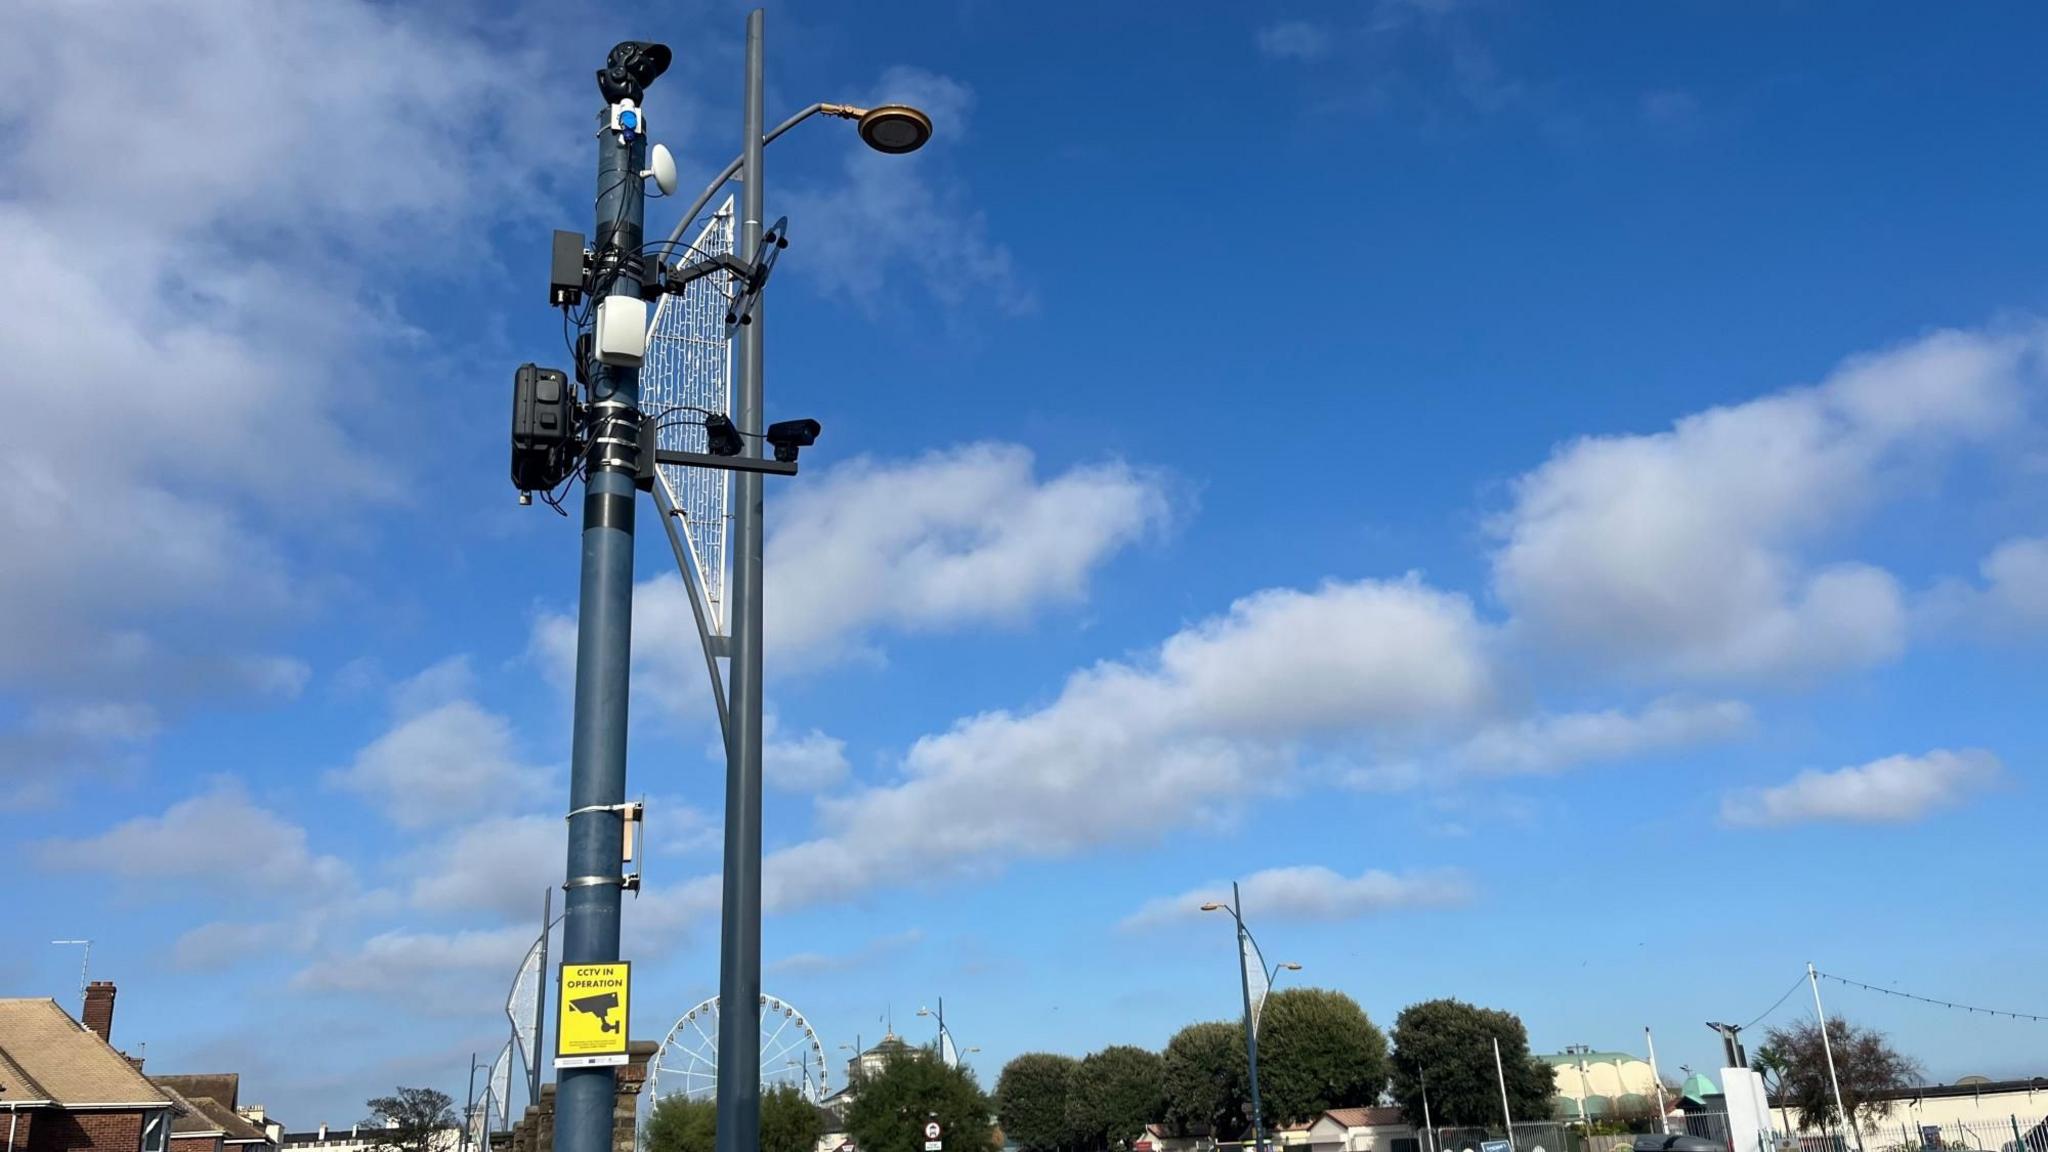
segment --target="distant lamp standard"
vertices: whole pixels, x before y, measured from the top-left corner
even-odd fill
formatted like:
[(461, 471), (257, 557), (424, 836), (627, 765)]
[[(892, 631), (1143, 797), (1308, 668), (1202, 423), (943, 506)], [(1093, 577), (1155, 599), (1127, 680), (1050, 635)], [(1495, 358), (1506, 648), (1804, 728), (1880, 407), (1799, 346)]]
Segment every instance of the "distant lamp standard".
[[(945, 1023), (943, 1011), (943, 996), (936, 999), (936, 1010), (921, 1006), (915, 1014), (920, 1017), (931, 1017), (935, 1019), (937, 1028), (940, 1061), (947, 1064), (947, 1048), (953, 1042)], [(949, 1067), (957, 1063), (958, 1052), (956, 1047), (953, 1061)]]
[[(1251, 956), (1259, 951), (1241, 915), (1241, 900), (1237, 883), (1233, 882), (1233, 898), (1229, 905), (1211, 901), (1202, 904), (1199, 909), (1204, 912), (1221, 911), (1228, 912), (1235, 923), (1237, 933), (1246, 1038), (1254, 1145), (1258, 1152), (1265, 1152), (1266, 1144), (1264, 1137), (1257, 1055), (1256, 1019), (1249, 984), (1249, 965)], [(1269, 969), (1265, 967), (1263, 956), (1258, 954), (1267, 993), (1280, 971), (1301, 971), (1302, 965), (1292, 962), (1281, 963)]]

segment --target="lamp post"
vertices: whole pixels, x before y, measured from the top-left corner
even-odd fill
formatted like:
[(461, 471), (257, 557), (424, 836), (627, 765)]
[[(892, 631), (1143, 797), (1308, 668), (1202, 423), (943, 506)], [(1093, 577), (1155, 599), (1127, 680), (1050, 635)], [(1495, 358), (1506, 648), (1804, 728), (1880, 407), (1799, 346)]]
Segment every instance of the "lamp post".
[[(1249, 960), (1258, 949), (1241, 915), (1241, 899), (1237, 883), (1233, 882), (1231, 903), (1207, 902), (1199, 906), (1203, 912), (1224, 911), (1229, 913), (1236, 926), (1240, 964), (1241, 989), (1243, 997), (1254, 1145), (1258, 1152), (1265, 1152), (1265, 1145), (1258, 1073), (1256, 1022), (1249, 984)], [(1301, 964), (1287, 961), (1267, 969), (1261, 953), (1259, 961), (1268, 992), (1279, 971), (1301, 971)]]
[[(765, 537), (762, 474), (736, 469), (732, 529), (732, 617), (726, 737), (727, 764), (721, 921), (718, 1068), (743, 1069), (759, 1067), (760, 940), (762, 861), (763, 635), (763, 546)], [(898, 155), (920, 149), (932, 135), (931, 119), (905, 104), (862, 108), (841, 104), (814, 104), (769, 131), (765, 126), (764, 12), (756, 8), (747, 18), (742, 152), (715, 177), (677, 223), (661, 253), (665, 264), (696, 216), (726, 182), (736, 176), (744, 182), (736, 258), (747, 267), (759, 267), (765, 215), (764, 146), (817, 113), (855, 121), (862, 139), (875, 150)], [(735, 427), (743, 440), (742, 457), (761, 458), (764, 417), (764, 305), (757, 300), (738, 337)], [(721, 1076), (716, 1089), (716, 1152), (754, 1152), (759, 1142), (759, 1082), (754, 1076)]]
[(946, 1045), (951, 1040), (945, 1024), (943, 1009), (943, 997), (938, 997), (936, 1001), (937, 1006), (936, 1011), (922, 1006), (917, 1010), (916, 1015), (922, 1017), (933, 1017), (936, 1021), (940, 1060), (943, 1064), (946, 1059)]

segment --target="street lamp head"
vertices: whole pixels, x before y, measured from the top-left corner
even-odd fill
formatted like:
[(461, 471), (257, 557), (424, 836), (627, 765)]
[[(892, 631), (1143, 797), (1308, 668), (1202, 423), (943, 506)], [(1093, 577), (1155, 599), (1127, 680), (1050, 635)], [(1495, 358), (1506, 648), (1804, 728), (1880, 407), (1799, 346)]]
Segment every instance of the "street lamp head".
[(1223, 910), (1224, 906), (1217, 902), (1204, 902), (1200, 907), (1201, 911), (1207, 912)]
[(916, 1012), (916, 1016), (923, 1017), (930, 1016), (931, 1012), (927, 1007), (921, 1006)]
[(858, 118), (858, 133), (871, 148), (886, 154), (903, 154), (916, 151), (929, 141), (934, 132), (930, 117), (918, 109), (903, 104), (885, 104), (868, 110)]
[(1302, 971), (1302, 965), (1296, 962), (1286, 962), (1279, 966), (1282, 970), (1293, 971)]

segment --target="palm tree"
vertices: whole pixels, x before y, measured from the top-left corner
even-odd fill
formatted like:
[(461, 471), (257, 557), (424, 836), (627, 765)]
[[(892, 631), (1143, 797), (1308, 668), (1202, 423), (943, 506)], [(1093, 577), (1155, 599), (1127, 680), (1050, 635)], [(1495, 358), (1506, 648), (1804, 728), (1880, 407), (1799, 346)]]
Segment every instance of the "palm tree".
[(1773, 1045), (1767, 1044), (1757, 1049), (1751, 1059), (1751, 1068), (1765, 1079), (1765, 1086), (1770, 1095), (1779, 1097), (1781, 1117), (1788, 1135), (1795, 1133), (1782, 1093), (1785, 1078), (1790, 1070), (1790, 1062), (1782, 1050)]

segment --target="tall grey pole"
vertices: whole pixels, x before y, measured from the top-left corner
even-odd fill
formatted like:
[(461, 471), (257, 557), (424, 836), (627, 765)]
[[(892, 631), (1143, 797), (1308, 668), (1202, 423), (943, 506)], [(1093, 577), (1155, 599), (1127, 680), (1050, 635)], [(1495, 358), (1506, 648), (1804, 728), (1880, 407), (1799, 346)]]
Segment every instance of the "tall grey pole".
[[(743, 471), (735, 474), (733, 616), (729, 691), (731, 724), (728, 728), (717, 1060), (715, 1145), (717, 1152), (758, 1152), (760, 1114), (760, 955), (762, 866), (763, 578), (763, 476)], [(756, 8), (747, 19), (742, 208), (739, 259), (752, 265), (760, 254), (764, 209), (764, 89), (763, 12)], [(757, 298), (750, 323), (741, 327), (738, 354), (739, 391), (736, 420), (748, 456), (760, 456), (763, 427), (764, 306)]]
[(1247, 932), (1241, 913), (1241, 902), (1238, 884), (1233, 882), (1232, 914), (1236, 924), (1244, 1009), (1254, 1145), (1257, 1152), (1264, 1152), (1264, 1144), (1257, 1053), (1256, 1022), (1253, 1013), (1248, 980), (1249, 949), (1245, 946)]
[[(638, 438), (639, 370), (592, 362), (589, 378), (591, 410), (581, 545), (581, 587), (575, 684), (562, 963), (604, 963), (619, 960), (625, 782)], [(593, 295), (641, 294), (645, 137), (608, 131), (609, 109), (599, 113), (597, 190)], [(612, 1145), (616, 1082), (613, 1066), (560, 1069), (556, 1105), (557, 1152), (608, 1152)]]
[(1860, 1131), (1844, 1106), (1835, 1065), (1832, 1055), (1832, 1047), (1828, 1032), (1827, 1022), (1818, 989), (1817, 971), (1810, 961), (1806, 967), (1814, 999), (1833, 1096), (1840, 1122), (1852, 1135), (1860, 1152), (1863, 1145)]
[(529, 1063), (529, 1103), (539, 1105), (541, 1098), (542, 1064), (545, 1047), (545, 1010), (549, 980), (548, 955), (548, 938), (553, 921), (551, 888), (544, 891), (544, 907), (539, 946), (539, 956), (536, 1004), (534, 1009), (532, 1051), (528, 1053)]

